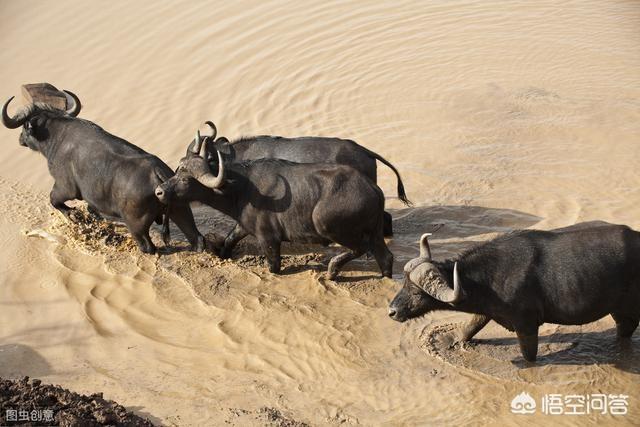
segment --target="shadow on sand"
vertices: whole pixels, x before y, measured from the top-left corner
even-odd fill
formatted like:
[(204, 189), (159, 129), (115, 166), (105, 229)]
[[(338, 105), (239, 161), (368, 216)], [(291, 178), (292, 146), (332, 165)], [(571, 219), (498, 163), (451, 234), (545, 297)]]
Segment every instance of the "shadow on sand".
[(0, 378), (17, 379), (26, 375), (37, 378), (53, 373), (50, 365), (39, 353), (27, 345), (17, 343), (13, 344), (5, 344), (0, 346)]
[[(619, 369), (633, 374), (640, 375), (640, 335), (637, 331), (630, 339), (617, 339), (615, 327), (600, 331), (580, 332), (558, 332), (539, 337), (539, 348), (542, 352), (535, 363), (526, 362), (520, 355), (517, 338), (511, 337), (473, 340), (471, 344), (475, 350), (488, 353), (503, 352), (504, 356), (514, 356), (510, 363), (519, 368), (524, 368), (534, 366), (559, 365), (612, 365)], [(480, 346), (491, 346), (481, 350)]]

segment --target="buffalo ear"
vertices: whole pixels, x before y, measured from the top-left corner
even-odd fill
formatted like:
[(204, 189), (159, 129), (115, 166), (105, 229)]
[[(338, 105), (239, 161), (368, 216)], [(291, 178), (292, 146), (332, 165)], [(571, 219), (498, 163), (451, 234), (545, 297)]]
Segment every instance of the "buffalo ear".
[(171, 174), (166, 172), (163, 168), (157, 167), (156, 166), (155, 171), (156, 175), (161, 182), (163, 183), (170, 179), (172, 175)]
[(228, 145), (229, 141), (226, 137), (220, 137), (214, 141), (211, 137), (205, 137), (204, 148), (204, 157), (208, 162), (215, 161), (217, 157), (216, 151), (220, 151), (221, 153), (226, 155), (230, 155), (230, 149)]
[[(228, 145), (228, 141), (225, 137), (221, 137), (214, 141), (210, 137), (205, 141), (204, 156), (205, 159), (209, 164), (211, 168), (217, 168), (217, 164), (218, 160), (217, 151), (226, 156), (231, 156), (231, 151)], [(223, 142), (226, 141), (227, 143)]]

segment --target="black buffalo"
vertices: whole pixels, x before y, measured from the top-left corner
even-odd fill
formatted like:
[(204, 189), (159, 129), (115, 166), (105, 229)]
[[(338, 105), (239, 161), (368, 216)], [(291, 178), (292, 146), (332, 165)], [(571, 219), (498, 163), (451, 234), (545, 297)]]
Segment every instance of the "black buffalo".
[(453, 260), (432, 261), (426, 234), (422, 236), (420, 256), (405, 264), (404, 285), (389, 305), (389, 316), (398, 321), (404, 321), (434, 310), (453, 310), (475, 314), (474, 319), (461, 330), (461, 340), (469, 340), (491, 320), (516, 333), (524, 359), (531, 361), (537, 359), (538, 327), (544, 323), (579, 325), (595, 321), (611, 313), (616, 323), (618, 337), (629, 338), (638, 326), (640, 318), (640, 234), (626, 226), (609, 224), (604, 222), (591, 222), (549, 231), (523, 230), (507, 234), (474, 248)]
[(218, 174), (214, 176), (207, 161), (199, 155), (203, 141), (198, 133), (181, 161), (174, 177), (158, 186), (156, 194), (160, 201), (173, 205), (195, 201), (203, 202), (237, 221), (238, 225), (225, 241), (224, 251), (248, 234), (255, 236), (267, 258), (270, 272), (280, 272), (280, 246), (283, 241), (327, 244), (331, 242), (338, 243), (351, 250), (334, 257), (329, 264), (329, 277), (334, 278), (344, 264), (368, 252), (373, 254), (384, 276), (391, 277), (393, 256), (385, 245), (383, 233), (384, 196), (378, 186), (360, 172), (348, 166), (331, 164), (300, 164), (278, 159), (263, 159), (226, 165), (218, 151)]
[[(126, 141), (108, 133), (94, 123), (76, 117), (81, 109), (80, 101), (72, 92), (65, 91), (73, 100), (73, 107), (66, 111), (39, 104), (32, 105), (14, 117), (9, 116), (7, 109), (12, 97), (3, 105), (2, 118), (4, 126), (11, 129), (22, 127), (19, 143), (44, 155), (47, 160), (49, 171), (55, 181), (50, 197), (51, 204), (69, 218), (72, 209), (64, 203), (74, 199), (87, 201), (90, 210), (106, 216), (123, 220), (143, 252), (154, 253), (156, 249), (149, 236), (149, 229), (154, 220), (161, 224), (167, 208), (156, 199), (154, 191), (158, 185), (173, 175), (172, 170), (157, 157)], [(202, 250), (204, 246), (203, 238), (196, 228), (192, 212), (188, 206), (170, 207), (168, 215), (184, 233), (194, 250)], [(168, 242), (168, 225), (166, 217), (162, 238)]]
[[(286, 138), (278, 136), (262, 135), (242, 138), (231, 142), (226, 137), (216, 138), (217, 131), (215, 125), (210, 121), (205, 122), (213, 130), (213, 136), (205, 138), (205, 153), (209, 153), (208, 160), (214, 168), (217, 161), (216, 150), (223, 154), (223, 158), (227, 163), (266, 158), (276, 158), (299, 163), (332, 163), (350, 166), (364, 174), (375, 183), (377, 183), (377, 160), (388, 166), (395, 174), (397, 178), (397, 196), (405, 205), (410, 205), (399, 173), (395, 167), (380, 155), (362, 146), (351, 140), (326, 137), (308, 137)], [(385, 211), (384, 216), (384, 230), (385, 236), (392, 236), (392, 216)]]

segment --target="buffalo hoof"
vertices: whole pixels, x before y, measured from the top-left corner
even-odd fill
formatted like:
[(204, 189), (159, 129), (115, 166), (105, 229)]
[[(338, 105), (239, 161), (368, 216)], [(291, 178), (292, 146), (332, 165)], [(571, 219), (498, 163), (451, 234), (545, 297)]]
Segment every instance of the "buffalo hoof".
[(141, 251), (141, 252), (152, 255), (156, 253), (156, 246), (151, 243), (144, 242), (140, 244), (139, 243), (139, 247)]
[(280, 274), (280, 267), (269, 266), (269, 272), (273, 274)]
[(141, 251), (146, 254), (152, 255), (156, 254), (156, 249), (154, 248), (141, 248)]
[(517, 332), (521, 353), (524, 359), (528, 362), (535, 362), (537, 357), (538, 335), (525, 335), (516, 331)]
[(225, 247), (222, 247), (220, 250), (219, 257), (222, 259), (230, 259), (232, 256), (232, 250), (229, 249)]
[(194, 243), (191, 244), (190, 247), (191, 250), (197, 252), (203, 252), (205, 249), (205, 241), (203, 236), (199, 235)]

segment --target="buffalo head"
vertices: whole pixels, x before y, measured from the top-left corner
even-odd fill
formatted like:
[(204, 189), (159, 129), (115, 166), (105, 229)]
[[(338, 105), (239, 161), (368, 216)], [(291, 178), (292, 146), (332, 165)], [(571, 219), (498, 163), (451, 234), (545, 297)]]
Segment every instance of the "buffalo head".
[[(389, 305), (389, 315), (392, 319), (402, 322), (423, 315), (432, 310), (441, 309), (459, 302), (463, 296), (459, 279), (457, 262), (454, 264), (452, 278), (442, 268), (439, 264), (432, 261), (430, 248), (428, 242), (429, 233), (421, 235), (420, 244), (420, 256), (411, 260), (405, 265), (403, 286)], [(449, 285), (452, 280), (453, 288)]]
[(76, 117), (81, 110), (82, 106), (77, 96), (71, 92), (65, 90), (63, 92), (72, 106), (66, 110), (60, 110), (39, 104), (32, 105), (27, 108), (13, 117), (8, 114), (8, 106), (14, 98), (13, 96), (8, 99), (3, 106), (2, 111), (2, 121), (5, 127), (12, 129), (23, 127), (19, 140), (20, 145), (30, 148), (37, 151), (41, 151), (42, 145), (49, 137), (48, 123), (50, 119), (57, 117)]
[(194, 141), (190, 143), (185, 156), (180, 160), (179, 165), (174, 176), (164, 182), (156, 188), (155, 193), (156, 197), (163, 203), (168, 203), (171, 201), (179, 201), (188, 202), (194, 200), (196, 195), (203, 191), (218, 191), (224, 185), (225, 177), (225, 170), (223, 161), (220, 153), (218, 151), (218, 173), (214, 176), (207, 162), (200, 154), (203, 144), (208, 137), (202, 138), (198, 130)]

